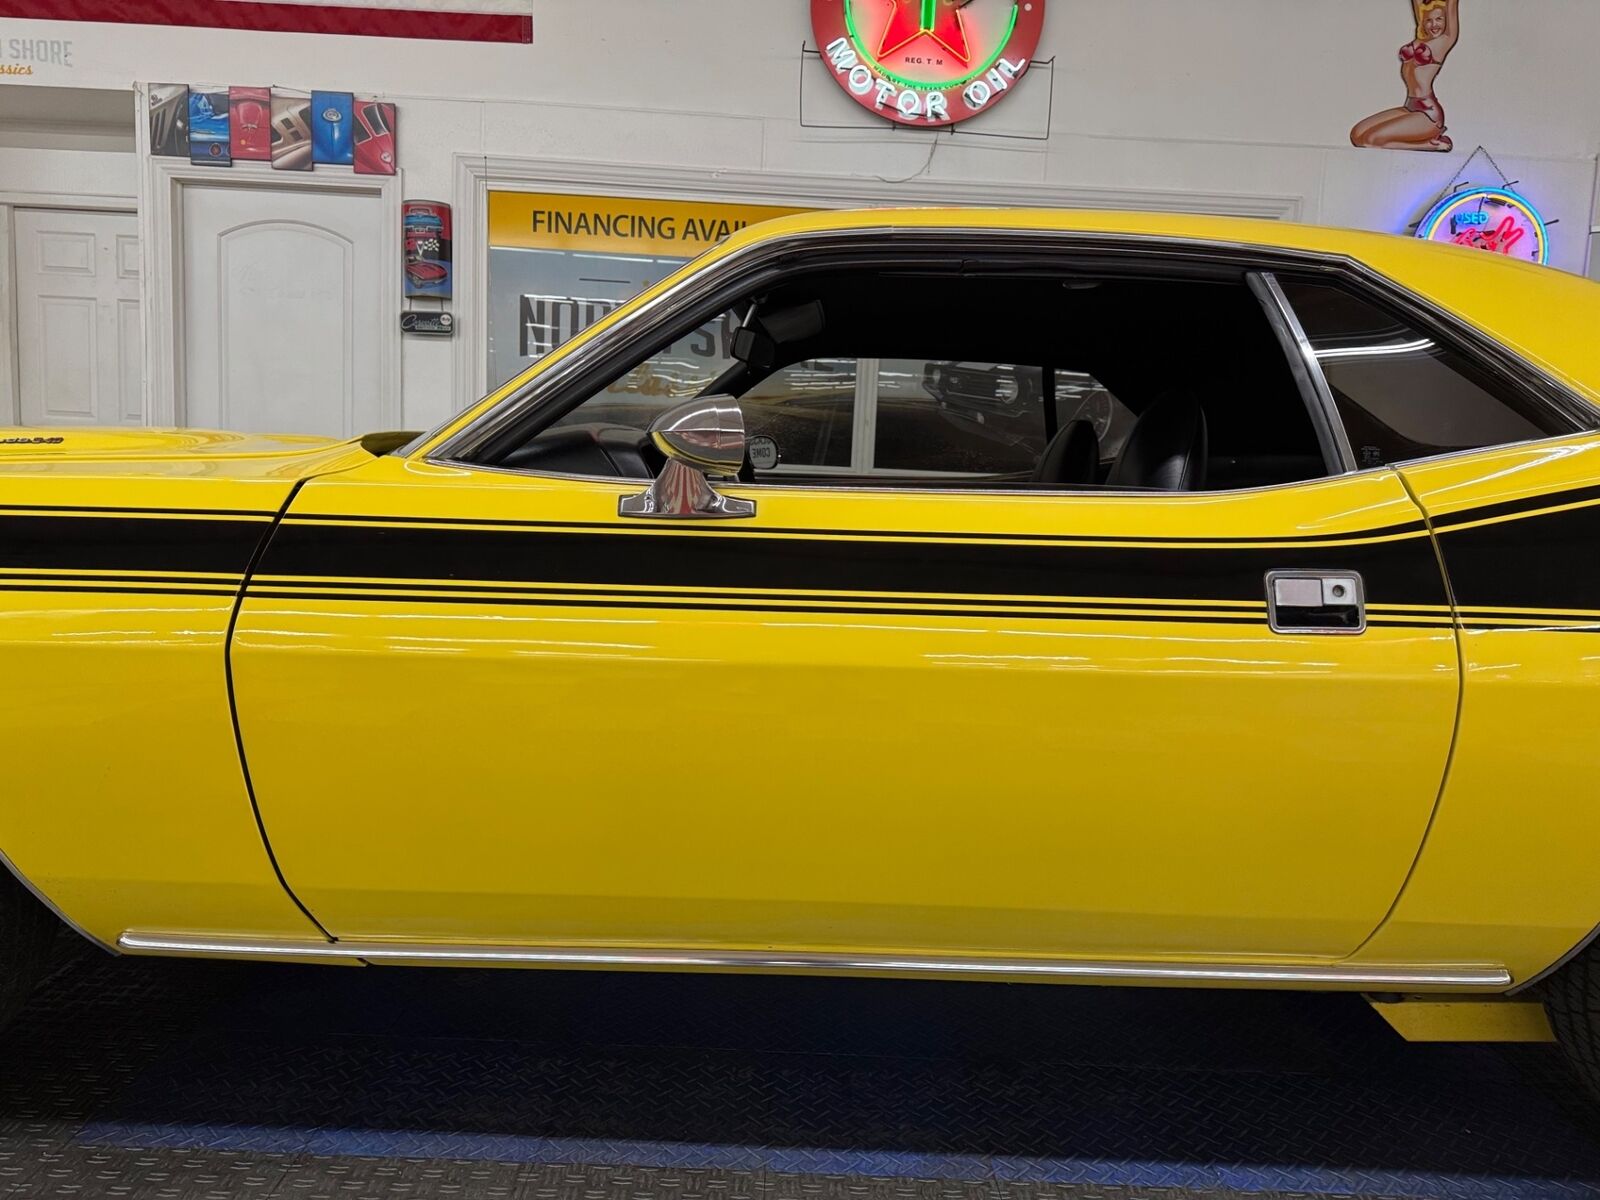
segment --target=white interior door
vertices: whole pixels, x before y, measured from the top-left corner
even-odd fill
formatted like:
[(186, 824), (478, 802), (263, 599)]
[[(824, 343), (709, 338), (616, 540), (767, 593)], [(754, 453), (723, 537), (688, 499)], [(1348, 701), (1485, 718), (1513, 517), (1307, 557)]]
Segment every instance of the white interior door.
[(29, 426), (138, 424), (142, 417), (142, 345), (139, 290), (139, 237), (136, 217), (133, 213), (19, 209), (14, 213), (15, 265), (17, 284), (18, 359), (21, 421)]
[(384, 319), (389, 310), (382, 292), (383, 203), (380, 194), (326, 189), (259, 186), (184, 186), (181, 211), (182, 421), (186, 425), (256, 432), (300, 433), (347, 437), (382, 426), (382, 366)]

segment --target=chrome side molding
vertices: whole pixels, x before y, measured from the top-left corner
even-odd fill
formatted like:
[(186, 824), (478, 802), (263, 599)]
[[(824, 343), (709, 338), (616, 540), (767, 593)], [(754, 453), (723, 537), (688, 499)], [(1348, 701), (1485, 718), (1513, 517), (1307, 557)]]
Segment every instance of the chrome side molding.
[(495, 965), (765, 969), (944, 977), (983, 976), (1116, 982), (1222, 983), (1416, 990), (1445, 987), (1505, 988), (1513, 981), (1506, 967), (1490, 964), (1444, 964), (1376, 966), (1335, 963), (1291, 966), (1256, 963), (1147, 962), (1103, 960), (864, 954), (735, 950), (557, 946), (507, 946), (375, 941), (317, 941), (129, 931), (119, 936), (118, 947), (126, 953), (245, 957)]

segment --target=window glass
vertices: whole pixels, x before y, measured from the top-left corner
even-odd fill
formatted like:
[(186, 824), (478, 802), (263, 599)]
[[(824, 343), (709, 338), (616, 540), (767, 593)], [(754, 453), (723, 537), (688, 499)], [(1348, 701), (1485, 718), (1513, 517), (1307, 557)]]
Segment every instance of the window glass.
[(875, 451), (870, 468), (880, 472), (913, 472), (980, 474), (1025, 474), (1031, 472), (1044, 450), (1046, 439), (1042, 397), (1042, 373), (1039, 368), (977, 362), (881, 359), (878, 366)]
[(1100, 460), (1105, 462), (1113, 461), (1124, 445), (1135, 422), (1135, 415), (1092, 375), (1083, 372), (1058, 369), (1055, 374), (1057, 429), (1065, 428), (1068, 423), (1078, 420), (1089, 420), (1099, 440)]
[(732, 338), (738, 326), (738, 316), (730, 310), (642, 361), (555, 424), (562, 425), (601, 423), (623, 425), (644, 431), (660, 413), (705, 391), (732, 364)]
[[(686, 334), (663, 330), (652, 352), (595, 366), (581, 402), (564, 402), (565, 415), (522, 444), (499, 450), (498, 463), (554, 473), (636, 475), (659, 464), (646, 432), (663, 411), (693, 397), (722, 391), (740, 399), (756, 479), (898, 483), (912, 476), (928, 487), (1031, 487), (1052, 436), (1076, 421), (1088, 421), (1098, 438), (1099, 471), (1074, 468), (1102, 483), (1136, 424), (1136, 415), (1169, 398), (1202, 410), (1209, 443), (1202, 486), (1224, 490), (1315, 478), (1327, 471), (1309, 415), (1259, 301), (1238, 281), (1140, 279), (1073, 280), (1070, 288), (1051, 275), (918, 272), (914, 283), (925, 302), (915, 313), (883, 308), (870, 284), (876, 273), (831, 267), (768, 283)], [(963, 319), (935, 329), (922, 317), (931, 310), (960, 312)], [(1152, 327), (1162, 329), (1162, 353), (1150, 353)]]
[[(801, 362), (779, 370), (739, 398), (752, 448), (751, 460), (760, 470), (806, 467), (846, 468), (851, 467), (857, 374), (857, 363), (851, 359), (826, 359)], [(754, 443), (757, 438), (769, 439), (770, 447)]]
[(1359, 466), (1369, 467), (1448, 452), (1519, 442), (1569, 431), (1537, 406), (1457, 352), (1450, 350), (1376, 305), (1340, 287), (1283, 278), (1282, 285), (1308, 337), (1330, 387)]

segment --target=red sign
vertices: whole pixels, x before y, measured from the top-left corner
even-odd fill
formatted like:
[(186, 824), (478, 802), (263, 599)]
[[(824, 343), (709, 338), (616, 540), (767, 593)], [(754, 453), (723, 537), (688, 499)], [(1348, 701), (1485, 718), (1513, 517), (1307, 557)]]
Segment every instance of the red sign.
[(508, 9), (531, 8), (531, 4), (510, 4), (497, 0), (367, 0), (363, 3), (335, 0), (322, 4), (313, 0), (218, 0), (201, 4), (191, 0), (9, 0), (2, 15), (14, 18), (213, 28), (259, 32), (286, 32), (514, 43), (531, 43), (531, 14)]
[(1029, 68), (1042, 31), (1046, 0), (812, 0), (813, 30), (825, 64), (837, 83), (863, 107), (889, 120), (913, 126), (947, 126), (988, 110), (1011, 91)]

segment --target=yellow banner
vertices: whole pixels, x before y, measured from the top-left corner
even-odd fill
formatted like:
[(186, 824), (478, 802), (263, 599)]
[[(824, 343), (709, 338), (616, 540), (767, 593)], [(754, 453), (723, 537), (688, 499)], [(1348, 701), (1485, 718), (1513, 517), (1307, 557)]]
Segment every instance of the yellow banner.
[(488, 194), (489, 243), (491, 248), (525, 248), (690, 258), (750, 224), (807, 210), (787, 207), (498, 191)]

